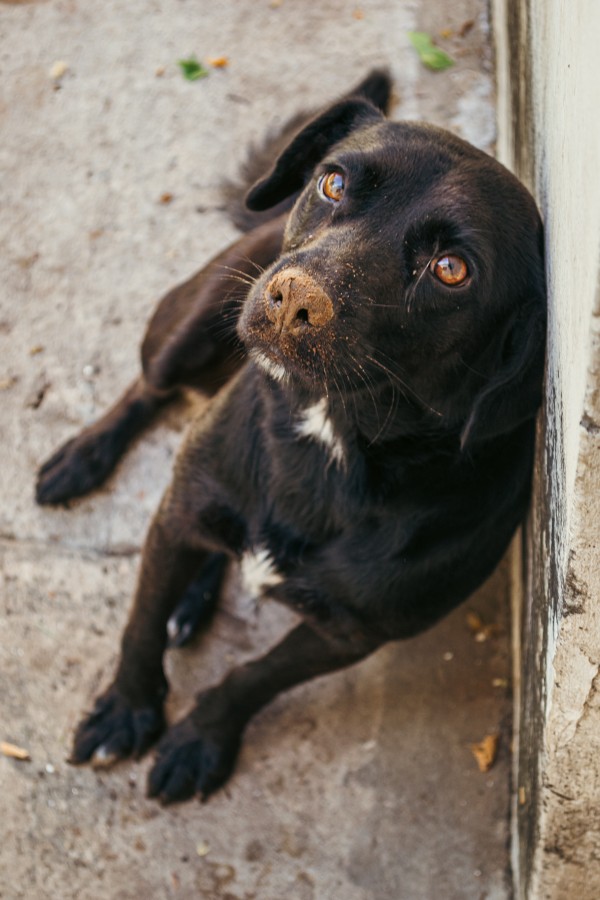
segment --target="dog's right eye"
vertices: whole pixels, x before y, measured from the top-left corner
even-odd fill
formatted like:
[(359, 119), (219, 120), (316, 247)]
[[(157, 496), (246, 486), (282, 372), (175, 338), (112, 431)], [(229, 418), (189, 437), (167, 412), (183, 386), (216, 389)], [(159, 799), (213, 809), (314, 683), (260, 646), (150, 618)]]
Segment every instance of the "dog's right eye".
[(330, 172), (322, 175), (317, 182), (317, 189), (321, 197), (329, 202), (338, 203), (342, 198), (344, 193), (345, 185), (344, 177), (338, 172)]

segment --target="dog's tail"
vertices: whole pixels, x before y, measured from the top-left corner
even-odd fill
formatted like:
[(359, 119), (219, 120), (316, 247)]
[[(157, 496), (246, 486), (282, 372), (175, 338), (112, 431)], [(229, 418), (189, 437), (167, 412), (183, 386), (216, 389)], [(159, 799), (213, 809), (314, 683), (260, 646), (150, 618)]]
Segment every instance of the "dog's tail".
[[(242, 231), (246, 232), (290, 209), (297, 197), (297, 193), (287, 198), (279, 204), (265, 211), (257, 212), (250, 211), (245, 205), (244, 199), (250, 188), (272, 168), (276, 160), (292, 139), (320, 110), (308, 112), (301, 112), (290, 118), (280, 127), (268, 132), (262, 143), (250, 147), (246, 160), (240, 168), (238, 179), (234, 181), (228, 181), (222, 186), (228, 213), (233, 223)], [(362, 97), (368, 100), (385, 114), (389, 111), (392, 92), (392, 81), (388, 70), (374, 69), (357, 85), (340, 99)]]

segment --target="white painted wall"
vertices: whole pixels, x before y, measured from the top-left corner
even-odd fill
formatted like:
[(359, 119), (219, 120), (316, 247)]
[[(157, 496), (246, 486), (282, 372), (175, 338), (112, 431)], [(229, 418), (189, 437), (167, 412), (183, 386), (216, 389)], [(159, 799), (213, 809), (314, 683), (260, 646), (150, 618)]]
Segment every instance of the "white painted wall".
[[(501, 158), (527, 180), (536, 195), (545, 221), (549, 304), (547, 395), (525, 566), (522, 632), (518, 643), (522, 663), (521, 738), (517, 787), (521, 793), (517, 826), (518, 896), (532, 900), (596, 900), (600, 895), (600, 309), (598, 282), (600, 267), (600, 2), (593, 0), (494, 0), (498, 77), (499, 147)], [(537, 706), (539, 723), (530, 722)], [(528, 147), (519, 146), (525, 133)]]

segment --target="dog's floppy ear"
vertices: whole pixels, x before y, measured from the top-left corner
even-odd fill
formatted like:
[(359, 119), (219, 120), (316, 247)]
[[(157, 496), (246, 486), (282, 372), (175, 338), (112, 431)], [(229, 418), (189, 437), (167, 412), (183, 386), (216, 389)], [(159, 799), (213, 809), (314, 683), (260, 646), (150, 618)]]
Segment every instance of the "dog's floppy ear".
[(362, 98), (368, 100), (386, 115), (388, 113), (392, 95), (392, 80), (388, 69), (376, 69), (370, 71), (366, 77), (358, 84), (344, 97), (339, 99)]
[(252, 211), (261, 211), (269, 208), (302, 189), (309, 174), (332, 146), (360, 126), (382, 118), (381, 112), (369, 101), (358, 96), (338, 102), (314, 119), (296, 135), (278, 159), (270, 173), (256, 183), (247, 195), (246, 204)]
[(545, 303), (541, 297), (524, 304), (514, 315), (505, 332), (499, 370), (477, 396), (461, 434), (461, 448), (467, 450), (480, 441), (489, 440), (512, 430), (525, 421), (535, 416), (541, 402), (545, 349), (545, 332), (546, 326)]

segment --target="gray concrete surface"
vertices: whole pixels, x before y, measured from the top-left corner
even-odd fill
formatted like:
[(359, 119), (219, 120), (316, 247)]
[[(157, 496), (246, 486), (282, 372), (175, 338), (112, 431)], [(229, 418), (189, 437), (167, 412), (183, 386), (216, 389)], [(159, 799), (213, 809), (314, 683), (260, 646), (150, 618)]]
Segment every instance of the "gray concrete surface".
[[(353, 4), (224, 0), (217, 4), (177, 0), (92, 4), (77, 0), (0, 3), (0, 229), (3, 251), (0, 309), (0, 422), (3, 451), (0, 474), (0, 738), (28, 749), (32, 760), (19, 762), (0, 755), (0, 898), (107, 900), (178, 897), (238, 900), (475, 900), (508, 898), (508, 803), (511, 737), (505, 571), (433, 631), (405, 645), (389, 646), (355, 669), (312, 683), (281, 698), (252, 723), (231, 785), (208, 802), (163, 810), (143, 797), (148, 760), (103, 774), (66, 765), (73, 726), (113, 669), (145, 529), (164, 486), (192, 401), (183, 403), (137, 444), (106, 488), (68, 510), (37, 509), (32, 500), (35, 469), (56, 445), (99, 414), (136, 373), (137, 348), (145, 321), (160, 293), (199, 267), (235, 235), (220, 206), (219, 179), (233, 173), (248, 141), (273, 120), (344, 90), (374, 64), (389, 64), (399, 87), (394, 117), (425, 118), (448, 126), (489, 150), (494, 140), (493, 82), (485, 2), (468, 0), (455, 3), (377, 0)], [(213, 632), (194, 648), (169, 655), (172, 717), (187, 707), (196, 689), (272, 642), (290, 621), (285, 612), (265, 605), (258, 615), (237, 592), (234, 575)], [(457, 60), (456, 68), (436, 75), (422, 68), (405, 34), (416, 27), (431, 31)], [(229, 66), (194, 84), (182, 79), (175, 60), (190, 54), (229, 57)], [(500, 733), (499, 759), (488, 774), (480, 774), (468, 745), (490, 733)], [(469, 608), (497, 627), (480, 643), (465, 621)], [(60, 79), (49, 74), (59, 60), (67, 65)]]

